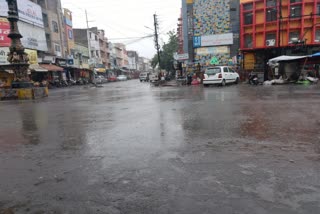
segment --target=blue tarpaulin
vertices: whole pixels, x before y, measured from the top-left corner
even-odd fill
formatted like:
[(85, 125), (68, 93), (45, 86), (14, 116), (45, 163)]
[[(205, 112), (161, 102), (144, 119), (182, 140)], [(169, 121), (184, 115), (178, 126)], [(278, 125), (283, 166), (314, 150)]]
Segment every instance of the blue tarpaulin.
[(311, 57), (320, 57), (320, 52), (316, 53), (310, 56)]

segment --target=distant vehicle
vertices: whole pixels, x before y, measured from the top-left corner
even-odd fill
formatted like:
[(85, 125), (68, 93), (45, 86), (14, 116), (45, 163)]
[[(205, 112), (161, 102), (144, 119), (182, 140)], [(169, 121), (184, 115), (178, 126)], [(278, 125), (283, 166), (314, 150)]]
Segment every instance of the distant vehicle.
[(159, 81), (159, 77), (157, 73), (154, 73), (149, 75), (149, 80), (151, 83)]
[(109, 82), (108, 81), (105, 77), (101, 76), (97, 76), (95, 79), (95, 83), (97, 84), (101, 84)]
[(108, 79), (109, 82), (116, 82), (117, 81), (117, 77), (115, 76), (109, 76)]
[(210, 67), (205, 70), (203, 85), (206, 86), (217, 84), (223, 86), (224, 86), (229, 83), (233, 83), (237, 84), (239, 82), (240, 78), (239, 74), (230, 67), (228, 66), (217, 66), (213, 67)]
[(144, 73), (140, 73), (139, 77), (140, 81), (140, 82), (144, 81), (146, 81), (144, 82), (149, 81), (149, 73), (145, 72)]
[(123, 75), (119, 75), (117, 78), (118, 81), (127, 81), (128, 77), (127, 79), (127, 76)]

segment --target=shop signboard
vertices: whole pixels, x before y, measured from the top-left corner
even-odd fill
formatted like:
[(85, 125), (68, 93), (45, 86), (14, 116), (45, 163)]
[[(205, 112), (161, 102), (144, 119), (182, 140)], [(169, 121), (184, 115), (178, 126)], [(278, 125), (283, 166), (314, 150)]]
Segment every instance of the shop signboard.
[(8, 38), (8, 34), (10, 33), (10, 27), (9, 23), (6, 18), (0, 18), (0, 47), (9, 47), (11, 42), (11, 40), (12, 39)]
[(0, 65), (2, 65), (11, 64), (7, 61), (8, 55), (10, 52), (9, 48), (7, 47), (0, 47)]
[(193, 44), (194, 48), (196, 48), (201, 47), (201, 37), (199, 36), (194, 36), (193, 39)]
[(215, 46), (228, 45), (232, 45), (233, 43), (233, 33), (228, 33), (226, 34), (220, 34), (204, 36), (201, 36), (201, 45), (202, 47)]
[(37, 50), (42, 51), (47, 51), (47, 44), (46, 40), (45, 33), (44, 29), (27, 23), (22, 22), (18, 22), (19, 31), (20, 31), (23, 36), (23, 37), (21, 40), (22, 43), (25, 48)]
[(187, 53), (181, 54), (175, 53), (174, 55), (174, 59), (178, 61), (182, 61), (190, 59), (189, 58), (189, 54)]
[(227, 46), (220, 46), (218, 47), (204, 47), (195, 49), (195, 53), (198, 55), (208, 55), (225, 54), (229, 54), (230, 52), (230, 48)]
[[(44, 28), (44, 26), (42, 14), (42, 10), (40, 6), (41, 5), (36, 4), (31, 1), (27, 0), (17, 0), (18, 11), (19, 19), (24, 22), (43, 28)], [(8, 6), (6, 0), (0, 0), (0, 16), (7, 17), (8, 15)]]
[(28, 54), (29, 60), (29, 64), (38, 64), (38, 55), (36, 50), (26, 49), (25, 48), (25, 52)]
[[(26, 48), (31, 49), (42, 51), (47, 51), (47, 45), (46, 40), (45, 33), (44, 29), (24, 22), (18, 22), (19, 31), (23, 36), (23, 38), (21, 38), (22, 45)], [(0, 18), (0, 47), (9, 47), (11, 42), (11, 39), (7, 37), (10, 31), (10, 26), (8, 20), (5, 18)]]

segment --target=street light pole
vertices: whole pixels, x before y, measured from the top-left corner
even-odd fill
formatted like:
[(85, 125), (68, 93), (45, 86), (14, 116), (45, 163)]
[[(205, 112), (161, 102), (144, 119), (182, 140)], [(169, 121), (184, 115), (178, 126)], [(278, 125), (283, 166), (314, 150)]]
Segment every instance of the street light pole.
[(32, 85), (29, 80), (28, 75), (28, 70), (29, 66), (28, 62), (29, 60), (28, 55), (24, 52), (25, 49), (21, 42), (22, 35), (21, 35), (19, 31), (17, 22), (19, 21), (17, 2), (17, 0), (6, 0), (8, 4), (9, 11), (8, 12), (8, 18), (7, 18), (10, 24), (10, 32), (8, 36), (11, 40), (10, 52), (8, 55), (8, 60), (11, 64), (12, 65), (15, 77), (15, 83), (13, 84), (20, 85), (17, 87), (22, 88), (28, 88)]

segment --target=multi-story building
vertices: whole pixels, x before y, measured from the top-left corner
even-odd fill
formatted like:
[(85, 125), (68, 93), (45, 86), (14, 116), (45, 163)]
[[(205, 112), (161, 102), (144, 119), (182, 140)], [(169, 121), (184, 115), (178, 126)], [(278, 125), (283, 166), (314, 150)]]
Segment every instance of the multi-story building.
[(69, 10), (65, 8), (64, 9), (64, 18), (65, 34), (65, 38), (66, 46), (65, 44), (66, 49), (66, 53), (68, 57), (73, 57), (74, 53), (75, 46), (73, 34), (73, 29), (72, 16), (72, 12)]
[(139, 57), (139, 67), (141, 72), (148, 72), (153, 69), (151, 67), (151, 63), (150, 59), (148, 59), (144, 57)]
[(67, 48), (65, 46), (65, 31), (64, 24), (63, 13), (60, 0), (29, 0), (40, 5), (42, 9), (42, 13), (45, 30), (45, 34), (48, 50), (44, 57), (42, 56), (44, 61), (53, 61), (56, 57), (56, 63), (65, 62), (66, 53)]
[(89, 69), (89, 51), (88, 47), (83, 45), (79, 43), (75, 43), (74, 50), (74, 61), (75, 67), (82, 69)]
[(105, 35), (105, 32), (106, 31), (102, 30), (96, 28), (92, 28), (93, 32), (97, 34), (98, 36), (99, 43), (100, 55), (102, 62), (105, 68), (109, 68), (109, 57), (108, 40)]
[(139, 56), (137, 52), (135, 51), (129, 51), (127, 52), (128, 56), (128, 60), (129, 64), (128, 66), (130, 70), (135, 70), (139, 71)]
[(182, 19), (182, 23), (183, 47), (184, 53), (188, 53), (189, 55), (189, 61), (192, 62), (193, 62), (194, 57), (193, 42), (193, 4), (194, 0), (182, 0), (182, 15), (181, 13)]
[(115, 50), (116, 59), (117, 65), (119, 68), (128, 68), (129, 64), (128, 57), (126, 49), (126, 46), (124, 44), (120, 43), (115, 43), (113, 47)]
[(320, 2), (313, 0), (240, 0), (241, 8), (241, 50), (243, 54), (243, 68), (246, 70), (257, 70), (266, 71), (266, 64), (269, 59), (281, 55), (305, 55), (314, 53), (319, 51), (320, 43)]
[(115, 46), (113, 43), (109, 42), (108, 46), (110, 55), (109, 54), (110, 69), (116, 69), (118, 67), (117, 62), (117, 56)]
[(239, 0), (226, 0), (222, 1), (208, 0), (193, 0), (193, 23), (194, 53), (195, 55), (194, 60), (196, 63), (200, 63), (204, 65), (215, 64), (228, 64), (233, 62), (231, 58), (237, 58), (239, 46), (238, 39), (239, 41), (239, 23), (237, 22), (239, 13)]
[(184, 52), (184, 47), (183, 42), (184, 44), (183, 40), (184, 38), (183, 31), (183, 24), (182, 13), (181, 13), (179, 18), (178, 21), (177, 31), (178, 41), (179, 46), (178, 51), (179, 54), (183, 54)]

